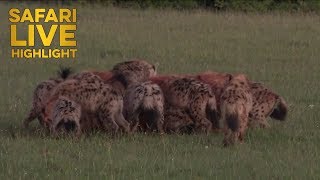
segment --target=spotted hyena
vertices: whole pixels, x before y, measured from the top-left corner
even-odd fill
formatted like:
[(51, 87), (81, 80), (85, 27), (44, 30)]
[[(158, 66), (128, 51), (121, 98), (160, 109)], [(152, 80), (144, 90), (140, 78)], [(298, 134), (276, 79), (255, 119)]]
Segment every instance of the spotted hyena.
[[(173, 80), (176, 78), (191, 78), (196, 79), (204, 83), (209, 84), (218, 103), (220, 98), (221, 92), (225, 85), (229, 82), (232, 75), (224, 73), (207, 72), (201, 73), (197, 75), (178, 75), (160, 76), (152, 78), (153, 81), (157, 83), (164, 88), (168, 84), (169, 80)], [(169, 133), (181, 133), (187, 132), (189, 133), (193, 131), (195, 125), (193, 119), (190, 115), (190, 109), (185, 109), (178, 107), (172, 106), (167, 102), (165, 105), (164, 118), (165, 116), (164, 127), (165, 131)], [(213, 130), (218, 130), (217, 122), (213, 122)], [(217, 120), (219, 115), (219, 108), (213, 119)], [(173, 98), (181, 98), (179, 97), (172, 97)], [(173, 101), (175, 100), (170, 100)], [(144, 129), (146, 128), (141, 128)]]
[(85, 107), (81, 107), (81, 105), (70, 99), (66, 97), (60, 96), (55, 102), (53, 106), (52, 121), (49, 128), (53, 135), (56, 136), (63, 134), (75, 133), (78, 138), (82, 133), (86, 133), (94, 131), (102, 127), (101, 123), (98, 119), (96, 114)]
[(72, 74), (70, 68), (62, 68), (59, 72), (59, 77), (55, 78), (51, 78), (38, 84), (35, 89), (33, 94), (32, 107), (26, 119), (23, 121), (24, 127), (28, 127), (29, 123), (33, 121), (33, 120), (37, 118), (38, 119), (40, 124), (42, 125), (46, 125), (43, 120), (44, 115), (43, 113), (46, 103), (50, 96), (52, 91), (58, 84), (62, 82), (66, 79), (75, 79), (80, 80), (84, 79), (88, 80), (90, 77), (94, 77), (94, 75), (96, 75), (107, 81), (108, 80), (112, 77), (112, 73), (110, 72), (96, 72), (98, 71), (90, 72), (88, 71), (75, 74)]
[(231, 80), (233, 76), (234, 75), (232, 75), (228, 73), (222, 73), (207, 71), (209, 72), (200, 73), (192, 77), (204, 83), (209, 85), (211, 87), (212, 91), (214, 94), (217, 101), (218, 114), (220, 117), (220, 103), (221, 105), (220, 98), (224, 88), (228, 85)]
[(252, 95), (250, 89), (250, 84), (246, 76), (242, 74), (234, 75), (230, 82), (225, 88), (222, 93), (220, 103), (221, 101), (221, 113), (222, 117), (221, 119), (224, 124), (224, 131), (225, 137), (223, 142), (225, 146), (229, 145), (234, 144), (239, 140), (241, 142), (243, 141), (244, 135), (248, 126), (249, 117), (249, 113), (252, 108)]
[[(72, 101), (81, 105), (81, 107), (86, 107), (91, 111), (96, 113), (101, 120), (104, 127), (111, 132), (117, 132), (119, 128), (119, 124), (126, 132), (129, 132), (129, 124), (124, 119), (122, 115), (122, 110), (123, 102), (122, 95), (118, 93), (116, 89), (109, 85), (104, 83), (100, 77), (94, 75), (87, 82), (84, 78), (80, 81), (75, 79), (70, 79), (63, 82), (58, 85), (54, 90), (49, 101), (46, 106), (45, 113), (46, 118), (45, 123), (52, 124), (51, 129), (55, 134), (56, 127), (54, 126), (60, 123), (54, 115), (55, 114), (63, 115), (64, 114), (56, 111), (60, 109), (55, 108), (56, 104), (60, 97), (65, 97)], [(72, 121), (73, 123), (77, 123), (77, 119), (70, 119), (66, 120), (62, 118), (57, 118), (61, 121), (66, 122)], [(53, 124), (51, 123), (56, 122)]]
[(249, 114), (250, 121), (250, 125), (252, 126), (269, 127), (269, 125), (267, 121), (267, 117), (269, 117), (269, 116), (274, 119), (283, 121), (286, 117), (287, 111), (287, 105), (285, 101), (282, 97), (278, 95), (268, 88), (266, 88), (263, 84), (254, 82), (250, 85), (253, 98), (253, 107)]
[[(94, 72), (86, 72), (78, 75), (61, 83), (56, 87), (51, 95), (51, 99), (47, 104), (45, 113), (47, 117), (45, 121), (49, 124), (55, 121), (53, 116), (56, 102), (61, 96), (66, 97), (73, 102), (80, 104), (81, 107), (86, 109), (86, 112), (90, 112), (90, 114), (95, 114), (103, 129), (107, 130), (109, 132), (116, 133), (119, 129), (119, 127), (126, 132), (130, 132), (130, 128), (129, 124), (125, 119), (122, 112), (123, 106), (123, 98), (125, 90), (134, 83), (137, 83), (146, 79), (156, 74), (154, 66), (144, 61), (130, 61), (116, 65), (112, 71), (112, 77), (107, 80), (102, 78)], [(81, 128), (81, 123), (86, 124), (92, 124), (85, 121), (91, 121), (91, 119), (85, 119), (81, 118), (80, 125)], [(132, 78), (137, 76), (137, 79)], [(57, 129), (54, 127), (50, 129)], [(66, 120), (62, 121), (66, 123)]]
[[(168, 76), (159, 76), (151, 78), (151, 81), (159, 85), (163, 91), (165, 99), (165, 103), (173, 107), (182, 109), (188, 111), (190, 115), (194, 122), (194, 126), (197, 130), (204, 131), (208, 133), (212, 130), (212, 123), (216, 123), (217, 118), (216, 113), (217, 112), (216, 99), (209, 86), (193, 78), (186, 77)], [(183, 124), (183, 122), (180, 123)]]
[(29, 123), (33, 121), (33, 120), (37, 118), (38, 119), (40, 124), (44, 125), (43, 117), (43, 113), (45, 105), (47, 101), (50, 96), (50, 94), (55, 87), (60, 83), (66, 79), (71, 73), (71, 69), (69, 68), (61, 68), (59, 72), (58, 73), (58, 77), (56, 78), (51, 78), (48, 80), (39, 83), (36, 87), (33, 93), (32, 106), (32, 107), (28, 115), (24, 120), (23, 123), (24, 127), (28, 127)]
[(143, 130), (151, 129), (150, 130), (156, 129), (160, 133), (164, 133), (163, 129), (164, 117), (164, 99), (162, 91), (160, 87), (156, 84), (151, 82), (152, 81), (149, 81), (138, 84), (129, 87), (124, 98), (124, 113), (126, 118), (132, 125), (132, 131), (135, 132), (140, 124), (140, 126), (149, 126)]
[[(250, 87), (252, 94), (253, 105), (252, 109), (249, 114), (250, 126), (257, 127), (257, 126), (262, 127), (269, 127), (268, 122), (267, 124), (266, 118), (269, 116), (274, 119), (280, 120), (284, 120), (286, 116), (287, 112), (287, 105), (284, 99), (280, 96), (275, 93), (270, 89), (265, 87), (262, 83), (251, 82), (250, 83)], [(220, 97), (225, 86), (229, 83), (233, 76), (234, 75), (226, 73), (210, 72), (204, 72), (206, 73), (201, 73), (195, 76), (195, 78), (211, 86), (212, 90), (216, 96), (218, 107), (220, 113)]]

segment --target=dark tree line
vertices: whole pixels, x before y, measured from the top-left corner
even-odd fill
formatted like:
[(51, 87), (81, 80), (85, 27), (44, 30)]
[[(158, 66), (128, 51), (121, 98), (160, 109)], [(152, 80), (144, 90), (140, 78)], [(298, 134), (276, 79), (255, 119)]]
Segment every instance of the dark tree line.
[[(105, 5), (109, 5), (121, 7), (126, 7), (143, 8), (164, 8), (187, 9), (193, 9), (200, 8), (216, 10), (227, 10), (250, 11), (269, 11), (276, 10), (299, 11), (320, 11), (320, 0), (24, 0), (27, 1), (33, 1), (43, 3), (49, 3), (66, 4), (68, 5), (73, 3), (88, 4), (94, 4), (99, 3)], [(13, 0), (7, 0), (8, 2)], [(18, 1), (22, 0), (15, 0)]]

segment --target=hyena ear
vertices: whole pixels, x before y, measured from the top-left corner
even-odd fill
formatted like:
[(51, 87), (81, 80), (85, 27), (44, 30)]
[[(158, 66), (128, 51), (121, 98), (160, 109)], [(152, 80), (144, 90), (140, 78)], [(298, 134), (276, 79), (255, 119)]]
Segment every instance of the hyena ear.
[(124, 87), (128, 87), (128, 83), (129, 83), (127, 79), (128, 76), (129, 78), (130, 74), (131, 73), (125, 73), (127, 72), (123, 73), (116, 74), (113, 76), (113, 80), (119, 81), (119, 82), (123, 84)]
[(230, 82), (232, 80), (233, 76), (232, 74), (227, 74), (226, 77), (227, 75), (228, 82)]
[(157, 70), (158, 66), (159, 68), (160, 63), (158, 62), (156, 62), (153, 66), (154, 70)]
[(245, 79), (248, 84), (250, 83), (249, 77), (246, 75), (244, 75)]

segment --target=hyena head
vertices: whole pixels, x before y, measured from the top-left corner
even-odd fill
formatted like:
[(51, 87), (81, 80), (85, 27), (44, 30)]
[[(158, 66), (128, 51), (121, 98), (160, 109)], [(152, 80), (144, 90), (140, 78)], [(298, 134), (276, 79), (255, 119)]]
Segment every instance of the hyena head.
[(241, 86), (239, 87), (248, 88), (249, 88), (250, 84), (250, 82), (246, 75), (242, 74), (236, 74), (238, 75), (234, 75), (230, 82), (232, 84), (237, 84)]
[(52, 116), (51, 128), (50, 128), (53, 133), (69, 133), (74, 132), (80, 128), (81, 108), (81, 106), (77, 103), (73, 101), (66, 97), (59, 97), (55, 102), (52, 107), (51, 118)]
[(132, 61), (127, 61), (120, 63), (117, 64), (113, 67), (112, 72), (116, 76), (121, 76), (129, 85), (147, 81), (149, 78), (154, 76), (157, 74), (156, 69), (154, 65), (147, 62), (148, 61), (140, 60), (130, 60)]
[(105, 71), (92, 71), (93, 74), (99, 77), (105, 82), (107, 82), (112, 78), (113, 74), (113, 73), (109, 71), (103, 72)]
[(221, 73), (209, 71), (203, 73), (202, 73), (201, 73), (196, 76), (197, 79), (207, 84), (208, 84), (213, 87), (218, 88), (222, 88), (227, 84), (230, 82), (234, 75), (226, 73)]

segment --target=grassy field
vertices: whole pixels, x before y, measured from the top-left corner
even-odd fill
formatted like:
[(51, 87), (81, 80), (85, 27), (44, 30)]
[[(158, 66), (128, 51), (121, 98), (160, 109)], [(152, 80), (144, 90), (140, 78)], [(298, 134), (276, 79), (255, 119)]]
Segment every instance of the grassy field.
[[(74, 60), (67, 59), (59, 60), (30, 60), (10, 58), (10, 36), (7, 15), (9, 7), (34, 8), (40, 6), (1, 2), (0, 61), (0, 140), (0, 179), (170, 179), (320, 179), (320, 129), (320, 96), (319, 92), (320, 66), (320, 17), (316, 15), (294, 14), (255, 14), (225, 13), (217, 14), (203, 11), (181, 12), (170, 10), (137, 10), (84, 6), (78, 8), (78, 29), (76, 34), (78, 42), (78, 58)], [(109, 70), (116, 62), (135, 57), (144, 58), (158, 65), (159, 73), (195, 73), (207, 70), (236, 73), (237, 72), (247, 73), (252, 80), (263, 82), (286, 99), (290, 107), (289, 115), (286, 122), (276, 122), (270, 119), (272, 128), (250, 130), (246, 137), (246, 143), (235, 147), (222, 148), (222, 135), (166, 135), (162, 137), (155, 135), (142, 135), (126, 136), (112, 139), (102, 132), (77, 141), (70, 138), (56, 140), (45, 135), (35, 122), (30, 130), (22, 130), (21, 123), (29, 110), (34, 87), (39, 82), (53, 76), (60, 65), (70, 66), (78, 71), (88, 69)]]

